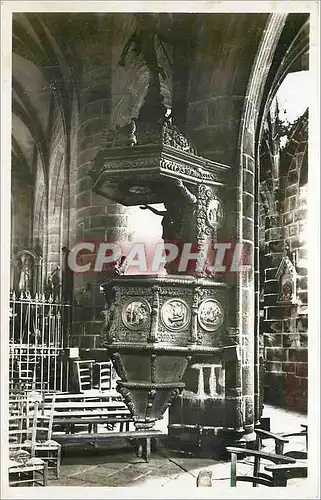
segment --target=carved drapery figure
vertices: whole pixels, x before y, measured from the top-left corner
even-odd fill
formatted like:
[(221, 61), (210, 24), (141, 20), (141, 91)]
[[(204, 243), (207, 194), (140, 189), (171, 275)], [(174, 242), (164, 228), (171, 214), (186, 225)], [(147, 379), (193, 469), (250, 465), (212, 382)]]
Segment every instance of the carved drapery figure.
[[(157, 55), (157, 44), (160, 45), (164, 53), (169, 61), (169, 58), (164, 45), (164, 41), (159, 29), (159, 21), (157, 15), (147, 14), (136, 14), (137, 26), (135, 30), (125, 45), (119, 61), (119, 66), (124, 67), (128, 53), (132, 46), (135, 55), (142, 58), (146, 66), (149, 73), (149, 82), (147, 91), (144, 102), (140, 110), (139, 115), (136, 121), (131, 120), (130, 124), (117, 131), (117, 135), (121, 134), (126, 132), (125, 128), (129, 126), (134, 128), (129, 133), (129, 137), (131, 141), (131, 145), (135, 145), (137, 141), (136, 134), (136, 124), (138, 133), (141, 137), (138, 143), (146, 142), (142, 137), (147, 136), (149, 141), (151, 141), (155, 133), (154, 127), (159, 128), (164, 124), (166, 112), (167, 111), (163, 103), (164, 98), (161, 93), (160, 76), (166, 80), (166, 74), (163, 68), (158, 64)], [(149, 125), (153, 125), (152, 129)]]
[[(162, 237), (165, 243), (174, 243), (180, 247), (185, 243), (195, 243), (195, 236), (193, 232), (195, 229), (195, 221), (197, 202), (197, 197), (185, 186), (181, 180), (176, 180), (175, 184), (180, 190), (170, 194), (170, 197), (164, 201), (165, 210), (158, 210), (148, 205), (144, 205), (140, 207), (143, 211), (147, 209), (153, 213), (162, 217), (162, 222), (163, 232)], [(175, 274), (178, 272), (178, 260), (166, 263), (165, 268), (168, 273)]]
[(156, 21), (151, 17), (141, 16), (137, 15), (137, 17), (139, 24), (127, 42), (123, 50), (119, 63), (120, 66), (124, 67), (127, 55), (132, 45), (133, 45), (133, 51), (137, 57), (142, 56), (149, 71), (151, 80), (150, 83), (158, 85), (159, 81), (158, 75), (160, 74), (163, 79), (165, 79), (166, 75), (163, 69), (158, 64), (155, 46), (157, 37), (158, 39), (160, 35), (156, 33), (157, 25)]
[(183, 223), (187, 218), (184, 211), (190, 207), (188, 220), (191, 222), (191, 217), (195, 212), (197, 199), (195, 195), (191, 193), (181, 180), (174, 182), (179, 189), (179, 198), (174, 196), (170, 199), (165, 200), (164, 203), (166, 210), (158, 210), (148, 205), (144, 205), (140, 207), (143, 211), (147, 209), (155, 214), (163, 217), (162, 221), (163, 235), (162, 235), (164, 242), (172, 242), (176, 240), (184, 238), (183, 229)]

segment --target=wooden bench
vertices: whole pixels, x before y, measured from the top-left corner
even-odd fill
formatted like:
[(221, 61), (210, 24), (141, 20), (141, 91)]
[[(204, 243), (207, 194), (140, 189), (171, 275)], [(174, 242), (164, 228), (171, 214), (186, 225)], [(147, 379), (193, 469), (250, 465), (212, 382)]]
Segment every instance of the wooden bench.
[[(104, 390), (95, 389), (91, 389), (87, 391), (73, 393), (71, 392), (55, 392), (55, 401), (59, 402), (68, 401), (77, 401), (90, 400), (94, 399), (99, 400), (113, 401), (118, 400), (123, 401), (122, 397), (117, 391), (113, 389), (104, 391)], [(48, 392), (44, 394), (44, 398), (46, 402), (52, 402), (53, 393)]]
[[(88, 425), (88, 433), (92, 431), (97, 432), (99, 424), (108, 424), (112, 427), (116, 424), (120, 423), (120, 431), (124, 430), (129, 431), (129, 425), (133, 420), (127, 407), (119, 394), (115, 392), (98, 392), (94, 393), (90, 391), (90, 394), (62, 394), (56, 393), (55, 400), (53, 420), (53, 434), (56, 439), (57, 433), (57, 427), (63, 428), (68, 433), (75, 433), (77, 425)], [(42, 405), (42, 413), (44, 417), (49, 411), (51, 407), (52, 395), (49, 394), (44, 396), (44, 402)]]
[[(128, 441), (136, 447), (137, 457), (144, 457), (147, 462), (150, 458), (152, 443), (156, 444), (155, 439), (164, 435), (160, 430), (129, 430), (129, 424), (134, 421), (128, 409), (121, 396), (115, 391), (88, 391), (88, 393), (56, 393), (53, 405), (53, 394), (43, 394), (43, 400), (39, 405), (38, 420), (47, 420), (52, 413), (52, 439), (63, 446), (89, 443), (93, 446), (115, 440), (123, 440)], [(120, 431), (98, 432), (98, 424), (113, 424), (120, 423)], [(76, 428), (78, 424), (88, 426), (88, 432), (79, 433)], [(58, 432), (57, 427), (64, 429), (65, 433)]]
[(164, 436), (164, 432), (157, 430), (138, 430), (136, 431), (132, 431), (116, 432), (112, 431), (107, 433), (73, 434), (66, 434), (54, 437), (63, 446), (84, 444), (86, 442), (92, 445), (104, 444), (109, 441), (122, 439), (128, 441), (135, 446), (137, 456), (144, 458), (146, 462), (149, 462), (153, 443), (155, 448), (155, 439)]

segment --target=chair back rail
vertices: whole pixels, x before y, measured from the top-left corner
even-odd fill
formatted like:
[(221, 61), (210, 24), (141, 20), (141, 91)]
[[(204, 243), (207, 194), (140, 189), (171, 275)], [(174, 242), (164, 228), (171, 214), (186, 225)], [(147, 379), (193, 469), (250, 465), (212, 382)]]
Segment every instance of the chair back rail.
[(243, 476), (237, 475), (237, 459), (238, 455), (244, 457), (248, 456), (253, 457), (258, 457), (272, 462), (276, 464), (289, 463), (295, 463), (295, 459), (283, 455), (279, 455), (272, 453), (234, 447), (226, 447), (226, 451), (231, 454), (231, 474), (230, 478), (231, 482), (231, 487), (235, 487), (237, 485), (237, 481), (242, 481), (251, 482), (255, 487), (259, 484), (271, 486), (271, 482), (272, 481), (260, 476), (258, 472), (255, 476), (253, 469), (253, 475)]

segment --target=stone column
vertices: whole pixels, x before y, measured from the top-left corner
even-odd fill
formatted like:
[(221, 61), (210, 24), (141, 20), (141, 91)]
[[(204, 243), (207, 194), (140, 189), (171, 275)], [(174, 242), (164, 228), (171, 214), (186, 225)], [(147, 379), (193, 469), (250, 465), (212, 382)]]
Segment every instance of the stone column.
[[(106, 16), (98, 34), (87, 40), (83, 55), (85, 63), (84, 67), (80, 100), (79, 147), (76, 177), (76, 242), (91, 241), (97, 243), (107, 241), (118, 241), (125, 238), (127, 223), (126, 208), (95, 193), (91, 190), (92, 180), (88, 175), (92, 162), (103, 143), (105, 130), (111, 125), (112, 40), (112, 27), (110, 18)], [(103, 272), (92, 273), (75, 274), (75, 297), (79, 304), (75, 312), (75, 323), (73, 344), (82, 348), (94, 348), (98, 346), (97, 341), (100, 332), (103, 319), (102, 311), (104, 306), (104, 299), (99, 290), (99, 284), (107, 279)]]
[[(258, 371), (257, 338), (254, 333), (254, 292), (254, 247), (255, 157), (255, 136), (260, 104), (265, 81), (284, 19), (276, 21), (272, 27), (266, 13), (253, 16), (219, 14), (212, 17), (200, 16), (192, 77), (190, 82), (186, 132), (194, 142), (199, 155), (225, 164), (230, 167), (231, 174), (228, 182), (218, 193), (223, 202), (226, 218), (222, 233), (217, 238), (237, 244), (243, 244), (243, 258), (248, 267), (241, 274), (238, 269), (233, 275), (220, 277), (230, 287), (229, 307), (226, 312), (229, 326), (222, 351), (222, 362), (225, 369), (225, 395), (224, 424), (219, 424), (218, 414), (212, 413), (212, 425), (216, 434), (222, 432), (224, 444), (242, 439), (246, 441), (255, 439), (253, 431), (255, 418), (254, 399), (258, 399), (258, 389), (255, 375)], [(264, 31), (270, 24), (269, 41)], [(193, 414), (188, 417), (193, 422)]]

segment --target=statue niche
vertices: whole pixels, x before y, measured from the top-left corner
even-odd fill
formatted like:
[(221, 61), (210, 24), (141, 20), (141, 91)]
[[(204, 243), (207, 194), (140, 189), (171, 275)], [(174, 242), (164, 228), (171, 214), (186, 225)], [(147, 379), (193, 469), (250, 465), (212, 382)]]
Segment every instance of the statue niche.
[(30, 293), (32, 286), (32, 265), (30, 256), (27, 254), (22, 254), (20, 259), (21, 263), (20, 275), (19, 280), (19, 286), (18, 284), (19, 291), (29, 291)]
[(36, 272), (38, 263), (37, 260), (37, 256), (32, 252), (28, 250), (21, 250), (16, 256), (14, 260), (14, 289), (17, 293), (32, 294), (35, 292), (35, 286)]
[(293, 305), (297, 303), (297, 273), (295, 263), (290, 259), (290, 255), (287, 248), (285, 250), (285, 254), (282, 259), (279, 265), (278, 269), (276, 273), (276, 278), (279, 282), (279, 286), (278, 303), (283, 304), (293, 304)]

